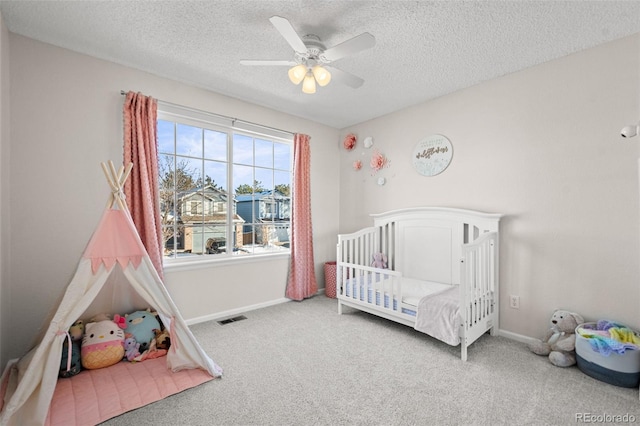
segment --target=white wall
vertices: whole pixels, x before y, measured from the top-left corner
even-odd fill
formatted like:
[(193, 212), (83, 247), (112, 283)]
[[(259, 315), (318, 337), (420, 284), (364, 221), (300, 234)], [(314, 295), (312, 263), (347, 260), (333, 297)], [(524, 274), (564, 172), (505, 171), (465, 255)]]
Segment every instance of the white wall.
[[(4, 236), (0, 240), (0, 336), (7, 336), (8, 327), (10, 294), (5, 290), (5, 286), (8, 282), (9, 264), (9, 252), (7, 248), (9, 228), (8, 223), (8, 192), (9, 186), (8, 171), (9, 145), (8, 147), (9, 134), (9, 34), (0, 13), (0, 235)], [(0, 338), (0, 355), (4, 347), (8, 346), (10, 342), (5, 342), (4, 338)], [(5, 365), (0, 358), (0, 366)]]
[[(0, 246), (1, 364), (27, 350), (45, 319), (57, 305), (104, 206), (108, 189), (97, 163), (109, 159), (122, 161), (122, 90), (136, 90), (166, 101), (312, 135), (312, 193), (316, 270), (322, 286), (322, 262), (334, 259), (336, 232), (348, 232), (369, 224), (368, 213), (410, 206), (429, 205), (462, 207), (507, 214), (502, 225), (501, 266), (502, 290), (501, 329), (534, 337), (544, 333), (551, 310), (560, 307), (576, 310), (591, 319), (606, 317), (640, 328), (637, 308), (639, 300), (638, 151), (639, 139), (620, 140), (619, 128), (639, 120), (640, 34), (483, 84), (340, 131), (183, 84), (7, 33), (0, 26), (0, 223), (2, 238)], [(285, 259), (269, 263), (257, 262), (239, 267), (213, 267), (189, 271), (169, 270), (166, 279), (171, 294), (187, 319), (197, 319), (283, 298), (287, 264)], [(454, 145), (453, 164), (440, 176), (425, 178), (412, 171), (410, 155), (420, 138), (436, 133), (447, 135)], [(350, 154), (339, 148), (339, 140), (349, 131), (375, 138), (375, 146), (390, 158), (391, 166), (378, 174), (388, 179), (387, 186), (377, 186), (367, 167), (369, 155), (360, 145)], [(519, 311), (506, 307), (509, 293), (522, 297)], [(359, 173), (351, 170), (352, 160), (363, 159), (366, 166)]]
[[(630, 37), (494, 80), (343, 130), (341, 138), (349, 131), (355, 132), (361, 141), (367, 136), (374, 137), (374, 145), (391, 159), (391, 166), (377, 174), (389, 180), (384, 187), (377, 186), (368, 166), (370, 151), (360, 146), (353, 152), (341, 151), (340, 232), (349, 232), (371, 223), (368, 213), (419, 205), (451, 206), (506, 214), (501, 229), (501, 328), (522, 335), (540, 337), (548, 327), (548, 320), (553, 310), (559, 308), (575, 310), (590, 319), (609, 318), (640, 328), (639, 304), (640, 300), (639, 245), (638, 158), (640, 139), (623, 140), (620, 136), (620, 128), (639, 121), (640, 35)], [(411, 155), (417, 142), (430, 134), (443, 134), (451, 140), (454, 152), (452, 163), (444, 173), (434, 177), (422, 177), (412, 169)], [(509, 294), (519, 295), (521, 307), (517, 310), (508, 307)], [(358, 172), (351, 170), (351, 162), (363, 158), (364, 168)]]
[[(8, 284), (4, 282), (2, 290), (11, 292), (10, 309), (2, 318), (10, 318), (10, 335), (3, 334), (2, 364), (28, 349), (46, 317), (55, 309), (74, 272), (78, 261), (106, 203), (109, 190), (98, 163), (111, 159), (118, 164), (122, 162), (122, 90), (135, 90), (165, 101), (242, 119), (293, 132), (307, 133), (311, 136), (312, 164), (311, 171), (315, 253), (319, 285), (323, 285), (322, 265), (325, 260), (333, 260), (339, 215), (337, 197), (339, 165), (336, 161), (338, 130), (173, 81), (11, 34), (10, 38), (11, 128), (10, 142), (2, 144), (11, 150), (9, 177), (12, 184), (8, 196), (4, 191), (2, 200), (10, 202), (11, 236), (9, 246), (12, 262)], [(288, 264), (286, 258), (271, 262), (255, 262), (237, 266), (211, 267), (189, 271), (168, 271), (166, 278), (168, 290), (187, 320), (274, 301), (284, 297)]]

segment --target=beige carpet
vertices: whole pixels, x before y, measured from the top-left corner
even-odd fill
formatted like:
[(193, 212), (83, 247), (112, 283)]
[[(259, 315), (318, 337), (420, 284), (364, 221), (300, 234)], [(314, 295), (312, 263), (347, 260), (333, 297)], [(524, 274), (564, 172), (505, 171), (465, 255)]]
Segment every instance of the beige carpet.
[(563, 369), (551, 365), (546, 358), (533, 355), (525, 345), (502, 337), (483, 336), (469, 348), (469, 360), (465, 364), (459, 360), (459, 347), (451, 347), (405, 326), (349, 309), (345, 315), (337, 315), (337, 301), (323, 295), (301, 302), (291, 302), (245, 313), (246, 319), (224, 325), (212, 322), (195, 325), (192, 330), (203, 347), (224, 370), (224, 377), (110, 420), (105, 425), (446, 425), (566, 425), (580, 423), (576, 417), (616, 420), (615, 416), (631, 415), (640, 423), (640, 405), (638, 389), (619, 388), (593, 379), (574, 367)]

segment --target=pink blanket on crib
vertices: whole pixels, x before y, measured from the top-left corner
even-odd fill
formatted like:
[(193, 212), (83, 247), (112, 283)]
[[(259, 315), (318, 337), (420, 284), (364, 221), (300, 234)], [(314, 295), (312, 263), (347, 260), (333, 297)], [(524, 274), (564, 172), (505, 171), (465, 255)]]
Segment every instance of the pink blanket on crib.
[(416, 320), (414, 328), (419, 331), (429, 335), (450, 345), (455, 346), (460, 343), (459, 331), (460, 321), (459, 290), (458, 286), (451, 286), (451, 288), (432, 294), (426, 296), (420, 299), (416, 312)]

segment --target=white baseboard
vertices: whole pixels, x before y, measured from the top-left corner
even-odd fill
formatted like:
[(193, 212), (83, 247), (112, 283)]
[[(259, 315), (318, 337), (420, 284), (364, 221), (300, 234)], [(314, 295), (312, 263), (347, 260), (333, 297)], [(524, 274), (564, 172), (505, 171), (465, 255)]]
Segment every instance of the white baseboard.
[(498, 335), (504, 337), (520, 342), (526, 344), (531, 344), (537, 341), (538, 340), (527, 336), (512, 332), (501, 329), (498, 329)]
[(212, 314), (185, 320), (187, 325), (192, 325), (204, 322), (216, 320), (220, 320), (230, 318), (246, 312), (271, 306), (291, 301), (289, 298), (285, 298), (278, 299), (261, 303), (242, 307), (225, 311), (219, 312)]
[[(285, 298), (278, 299), (261, 303), (238, 308), (208, 315), (185, 320), (186, 325), (192, 325), (204, 322), (216, 320), (221, 320), (236, 316), (243, 313), (291, 301), (291, 299)], [(316, 294), (318, 295), (322, 295), (326, 292), (324, 288), (319, 288)]]

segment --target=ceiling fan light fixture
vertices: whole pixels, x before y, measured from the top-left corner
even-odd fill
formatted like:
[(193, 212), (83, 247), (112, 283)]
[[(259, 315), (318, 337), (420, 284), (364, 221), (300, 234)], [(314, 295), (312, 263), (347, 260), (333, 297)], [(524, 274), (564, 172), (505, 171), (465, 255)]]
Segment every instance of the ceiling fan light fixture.
[(307, 94), (314, 94), (316, 91), (316, 82), (312, 73), (308, 72), (304, 78), (302, 89), (303, 92)]
[[(258, 66), (289, 66), (288, 75), (293, 84), (298, 85), (303, 82), (303, 93), (315, 93), (316, 85), (325, 86), (332, 80), (332, 74), (323, 66), (340, 59), (374, 47), (375, 43), (374, 36), (366, 32), (351, 38), (327, 49), (317, 35), (307, 34), (304, 38), (300, 37), (287, 18), (275, 15), (268, 19), (294, 51), (294, 60), (240, 60), (241, 65)], [(355, 89), (360, 87), (364, 83), (363, 79), (337, 68), (329, 67), (337, 77), (340, 82)]]
[(290, 77), (291, 82), (297, 85), (301, 83), (305, 77), (307, 73), (307, 67), (303, 64), (299, 64), (289, 69), (288, 73), (289, 79)]
[(322, 87), (326, 86), (330, 81), (331, 79), (331, 75), (329, 71), (325, 68), (319, 65), (315, 65), (312, 69), (312, 72), (314, 77), (318, 84)]

